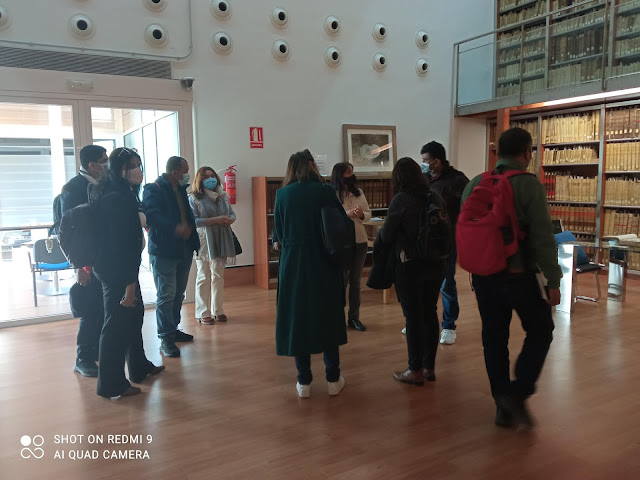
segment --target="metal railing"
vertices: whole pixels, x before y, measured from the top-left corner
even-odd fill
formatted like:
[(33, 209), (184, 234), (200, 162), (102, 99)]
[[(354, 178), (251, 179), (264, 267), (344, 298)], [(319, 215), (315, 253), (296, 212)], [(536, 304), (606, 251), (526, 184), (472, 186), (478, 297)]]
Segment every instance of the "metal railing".
[[(640, 86), (640, 0), (588, 0), (550, 12), (551, 0), (546, 0), (547, 13), (537, 15), (454, 44), (455, 64), (455, 106), (457, 114), (472, 113), (587, 94)], [(515, 6), (504, 10), (509, 14), (525, 16), (528, 7), (538, 5), (532, 2), (520, 2), (522, 6)]]

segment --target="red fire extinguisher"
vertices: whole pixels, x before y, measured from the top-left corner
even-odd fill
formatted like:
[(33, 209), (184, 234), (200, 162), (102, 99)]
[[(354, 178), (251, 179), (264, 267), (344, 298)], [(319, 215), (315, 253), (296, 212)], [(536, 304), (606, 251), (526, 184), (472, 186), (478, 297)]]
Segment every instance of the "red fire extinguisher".
[(225, 182), (225, 190), (229, 197), (229, 204), (236, 204), (236, 173), (235, 165), (228, 167), (226, 172), (224, 176)]

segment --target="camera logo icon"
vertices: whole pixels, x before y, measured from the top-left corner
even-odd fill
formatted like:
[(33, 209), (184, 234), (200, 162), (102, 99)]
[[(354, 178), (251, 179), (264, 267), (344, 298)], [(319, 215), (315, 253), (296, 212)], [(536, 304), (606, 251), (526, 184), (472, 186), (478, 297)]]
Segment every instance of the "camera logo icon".
[[(32, 458), (41, 459), (44, 455), (44, 450), (41, 448), (45, 441), (43, 436), (37, 435), (32, 438), (27, 435), (23, 435), (20, 440), (20, 442), (23, 447), (20, 452), (21, 456), (25, 459)], [(30, 448), (32, 445), (34, 448)]]

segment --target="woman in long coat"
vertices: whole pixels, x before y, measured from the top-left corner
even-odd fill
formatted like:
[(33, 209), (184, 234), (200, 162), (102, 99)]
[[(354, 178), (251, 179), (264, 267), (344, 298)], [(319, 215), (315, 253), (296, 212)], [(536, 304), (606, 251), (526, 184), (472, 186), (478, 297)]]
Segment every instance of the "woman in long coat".
[(297, 392), (301, 398), (309, 397), (312, 378), (309, 355), (323, 352), (329, 395), (338, 395), (344, 386), (344, 378), (340, 375), (339, 346), (347, 343), (344, 309), (345, 303), (342, 271), (328, 261), (328, 256), (323, 247), (321, 225), (321, 208), (331, 206), (337, 208), (346, 216), (332, 186), (324, 182), (309, 151), (305, 150), (290, 156), (283, 187), (277, 191), (275, 206), (275, 235), (281, 246), (277, 300), (276, 347), (278, 355), (295, 357), (298, 374)]

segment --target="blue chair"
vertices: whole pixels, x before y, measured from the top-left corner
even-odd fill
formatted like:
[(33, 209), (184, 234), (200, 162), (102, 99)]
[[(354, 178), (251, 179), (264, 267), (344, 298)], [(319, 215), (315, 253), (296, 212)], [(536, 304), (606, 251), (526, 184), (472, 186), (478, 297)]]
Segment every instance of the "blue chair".
[(33, 246), (33, 258), (30, 251), (28, 255), (33, 281), (34, 304), (37, 308), (36, 273), (44, 273), (46, 272), (54, 274), (54, 285), (55, 290), (59, 291), (58, 272), (62, 270), (67, 270), (73, 268), (67, 260), (60, 247), (57, 237), (49, 237), (51, 238), (37, 240)]
[[(574, 249), (575, 255), (577, 256), (576, 261), (575, 274), (590, 273), (594, 273), (597, 292), (597, 296), (596, 298), (578, 295), (577, 296), (578, 276), (576, 275), (572, 294), (576, 299), (589, 300), (587, 301), (597, 302), (601, 296), (601, 290), (599, 280), (599, 273), (604, 266), (604, 265), (590, 261), (590, 260), (582, 246), (575, 246)], [(576, 237), (569, 231), (565, 231), (555, 234), (556, 244), (577, 242)]]

